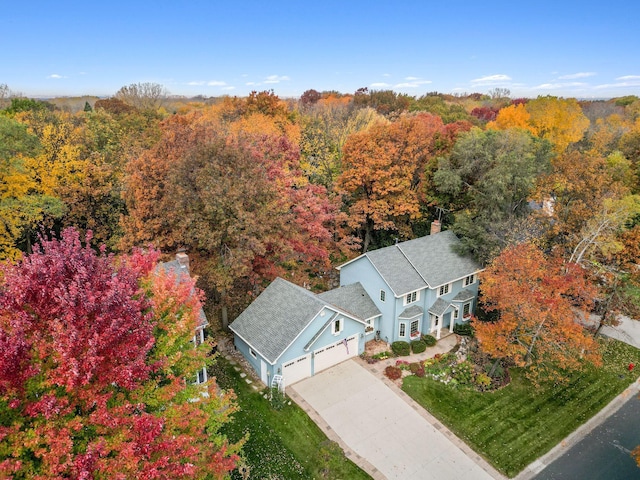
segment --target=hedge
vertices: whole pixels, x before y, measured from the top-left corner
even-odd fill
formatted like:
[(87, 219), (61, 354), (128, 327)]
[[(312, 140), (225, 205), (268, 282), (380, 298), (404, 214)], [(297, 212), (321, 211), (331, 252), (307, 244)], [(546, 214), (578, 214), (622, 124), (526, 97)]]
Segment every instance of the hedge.
[(430, 346), (435, 346), (437, 342), (436, 338), (431, 335), (423, 335), (422, 337), (422, 341), (424, 341), (426, 345), (427, 346), (432, 347)]
[(393, 353), (399, 356), (407, 356), (410, 354), (410, 350), (411, 348), (410, 344), (404, 341), (394, 341), (391, 346)]
[(427, 347), (427, 345), (425, 341), (421, 340), (413, 340), (415, 341), (411, 341), (411, 349), (413, 353), (421, 353), (425, 351)]

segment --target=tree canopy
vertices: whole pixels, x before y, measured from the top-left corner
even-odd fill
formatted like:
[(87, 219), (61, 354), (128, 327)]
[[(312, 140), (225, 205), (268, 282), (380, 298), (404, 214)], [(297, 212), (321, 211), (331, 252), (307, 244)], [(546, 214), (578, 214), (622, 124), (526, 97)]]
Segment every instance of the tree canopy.
[(40, 240), (32, 253), (17, 263), (2, 265), (0, 289), (0, 462), (0, 470), (10, 475), (34, 478), (86, 478), (99, 476), (119, 478), (202, 478), (206, 473), (219, 478), (234, 467), (236, 456), (213, 426), (225, 422), (233, 408), (228, 397), (218, 395), (215, 384), (210, 384), (208, 396), (192, 401), (199, 393), (194, 387), (185, 389), (185, 376), (193, 376), (195, 363), (202, 366), (203, 352), (188, 346), (186, 361), (168, 346), (172, 342), (187, 346), (193, 334), (200, 305), (198, 297), (192, 298), (193, 284), (176, 288), (176, 280), (153, 274), (158, 254), (138, 252), (118, 262), (111, 256), (93, 251), (86, 237), (84, 246), (77, 232), (70, 229), (64, 231), (60, 240)]

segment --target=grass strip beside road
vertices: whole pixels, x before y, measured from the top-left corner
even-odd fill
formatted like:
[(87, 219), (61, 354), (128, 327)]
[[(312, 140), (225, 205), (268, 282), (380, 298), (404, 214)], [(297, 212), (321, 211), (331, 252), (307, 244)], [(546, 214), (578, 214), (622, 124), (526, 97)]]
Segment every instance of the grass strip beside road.
[(568, 435), (598, 412), (627, 387), (638, 378), (638, 367), (630, 372), (628, 367), (631, 362), (640, 368), (640, 350), (618, 341), (602, 339), (604, 364), (601, 368), (587, 367), (583, 371), (574, 373), (565, 384), (537, 388), (527, 380), (520, 369), (511, 369), (512, 380), (509, 385), (498, 391), (485, 393), (457, 388), (453, 388), (431, 379), (413, 376), (405, 377), (402, 389), (505, 475), (513, 477), (533, 461), (548, 451)]

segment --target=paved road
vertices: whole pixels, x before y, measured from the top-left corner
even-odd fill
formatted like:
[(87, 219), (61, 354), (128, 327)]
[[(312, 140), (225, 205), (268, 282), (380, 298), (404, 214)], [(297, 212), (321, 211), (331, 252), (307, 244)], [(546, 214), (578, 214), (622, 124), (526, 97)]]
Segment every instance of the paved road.
[(431, 423), (419, 412), (423, 409), (417, 406), (413, 407), (379, 379), (354, 360), (349, 360), (302, 381), (290, 387), (318, 414), (352, 451), (369, 462), (383, 475), (377, 478), (412, 480), (490, 480), (494, 478), (469, 457), (458, 445), (459, 441), (439, 423)]
[(630, 451), (640, 444), (640, 400), (637, 395), (632, 395), (621, 408), (583, 438), (563, 455), (549, 465), (536, 476), (534, 480), (571, 480), (575, 479), (592, 480), (627, 480), (640, 479), (640, 469), (630, 455)]

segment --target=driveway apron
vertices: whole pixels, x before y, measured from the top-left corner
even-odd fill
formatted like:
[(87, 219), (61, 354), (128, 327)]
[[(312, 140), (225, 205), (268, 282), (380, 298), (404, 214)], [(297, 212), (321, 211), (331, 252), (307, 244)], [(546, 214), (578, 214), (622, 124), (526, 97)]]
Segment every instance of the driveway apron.
[(351, 450), (366, 460), (388, 479), (457, 480), (475, 480), (492, 479), (493, 477), (470, 458), (446, 435), (428, 421), (380, 380), (355, 361), (351, 360), (337, 365), (290, 387), (311, 406)]

